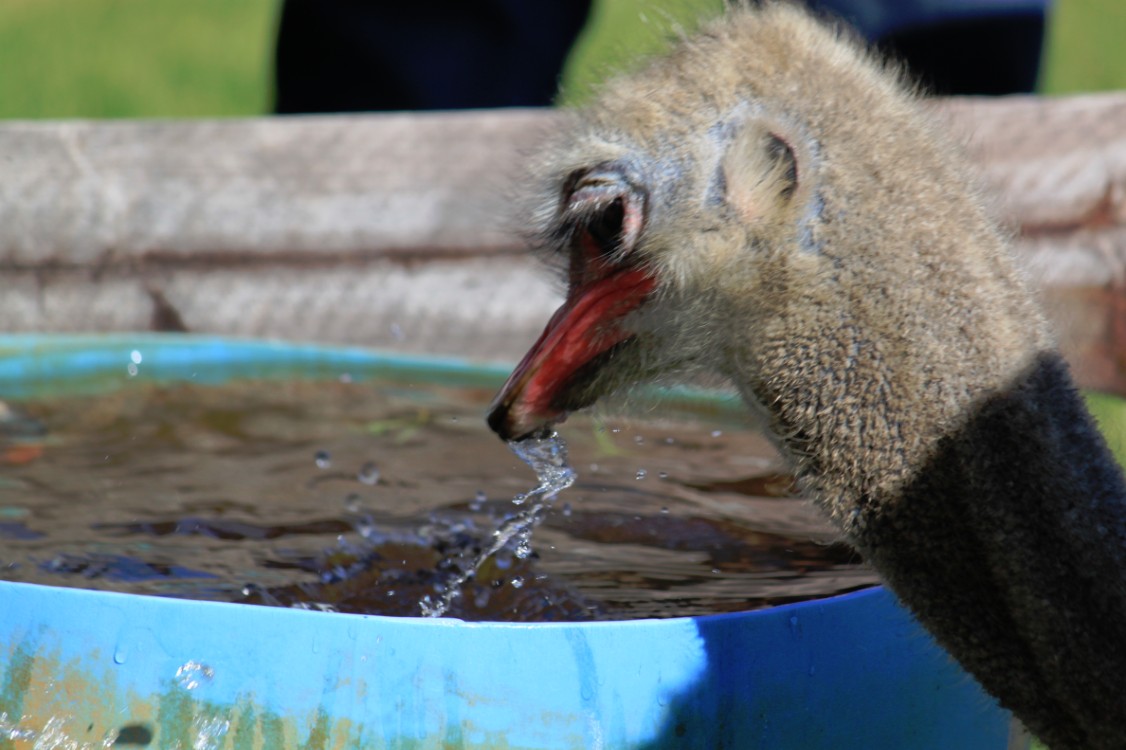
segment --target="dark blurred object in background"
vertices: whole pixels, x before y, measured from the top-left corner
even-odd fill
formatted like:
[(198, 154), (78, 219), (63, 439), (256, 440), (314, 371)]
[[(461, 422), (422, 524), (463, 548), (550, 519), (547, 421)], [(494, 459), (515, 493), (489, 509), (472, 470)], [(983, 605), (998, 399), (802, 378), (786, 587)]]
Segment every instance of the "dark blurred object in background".
[[(440, 0), (415, 4), (378, 0), (284, 0), (276, 49), (276, 111), (280, 114), (331, 112), (445, 109), (549, 105), (555, 95), (565, 58), (589, 15), (591, 0)], [(849, 21), (866, 38), (905, 63), (927, 92), (945, 95), (968, 94), (998, 95), (1033, 91), (1038, 76), (1049, 0), (806, 0), (811, 9)]]
[(807, 0), (806, 4), (820, 12), (843, 19), (884, 52), (904, 63), (927, 93), (938, 95), (1000, 95), (1032, 92), (1036, 87), (1045, 35), (1047, 17), (1051, 0)]
[(447, 109), (550, 105), (557, 90), (559, 74), (572, 44), (586, 21), (591, 0), (434, 0), (414, 3), (379, 0), (285, 0), (280, 20), (276, 56), (276, 112), (281, 113)]

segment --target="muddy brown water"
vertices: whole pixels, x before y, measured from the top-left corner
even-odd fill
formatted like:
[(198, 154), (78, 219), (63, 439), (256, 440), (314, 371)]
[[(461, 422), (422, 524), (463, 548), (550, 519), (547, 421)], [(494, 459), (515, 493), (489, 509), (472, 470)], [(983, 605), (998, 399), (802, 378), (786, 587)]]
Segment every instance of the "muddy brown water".
[[(454, 561), (480, 548), (499, 525), (517, 511), (510, 498), (535, 486), (535, 476), (484, 425), (483, 414), (491, 392), (472, 388), (298, 380), (233, 382), (222, 386), (148, 385), (99, 396), (53, 398), (18, 404), (25, 418), (0, 433), (0, 579), (178, 597), (418, 617), (421, 598), (442, 591)], [(771, 446), (758, 434), (689, 418), (664, 418), (653, 407), (638, 417), (576, 415), (562, 427), (579, 481), (556, 500), (532, 538), (533, 556), (523, 560), (505, 549), (483, 565), (448, 614), (470, 620), (574, 620), (664, 617), (737, 611), (846, 592), (876, 583), (876, 577), (793, 490)]]

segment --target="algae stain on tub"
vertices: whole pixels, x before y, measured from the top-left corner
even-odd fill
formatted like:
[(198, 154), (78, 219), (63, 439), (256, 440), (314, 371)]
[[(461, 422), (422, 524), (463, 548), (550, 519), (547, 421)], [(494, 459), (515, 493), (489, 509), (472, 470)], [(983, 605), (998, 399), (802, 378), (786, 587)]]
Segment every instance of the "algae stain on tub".
[(31, 684), (35, 649), (33, 644), (29, 644), (28, 639), (23, 639), (15, 644), (5, 661), (7, 665), (0, 683), (0, 750), (10, 750), (14, 747), (13, 743), (21, 731), (19, 724), (24, 708), (24, 698)]
[[(323, 703), (308, 717), (284, 716), (265, 707), (252, 696), (243, 695), (231, 703), (196, 697), (197, 687), (180, 675), (170, 675), (152, 695), (139, 697), (114, 678), (114, 669), (100, 669), (101, 655), (80, 659), (66, 659), (29, 637), (14, 645), (0, 675), (0, 750), (106, 750), (120, 746), (204, 750), (348, 750), (361, 747), (419, 750), (435, 747), (451, 750), (532, 750), (509, 742), (501, 731), (476, 732), (457, 721), (447, 721), (437, 736), (372, 736), (371, 728), (345, 718), (335, 718)], [(573, 742), (575, 750), (603, 746), (587, 744), (591, 735)], [(597, 727), (592, 737), (597, 740), (602, 730)], [(575, 717), (560, 717), (571, 724)]]
[(124, 746), (205, 750), (269, 750), (278, 749), (325, 750), (363, 746), (364, 742), (349, 719), (334, 721), (322, 705), (302, 731), (296, 721), (264, 709), (248, 697), (229, 704), (196, 698), (181, 676), (168, 678), (159, 692), (142, 698), (122, 689), (110, 671), (104, 671), (78, 660), (63, 660), (58, 653), (40, 645), (37, 638), (26, 636), (11, 648), (0, 675), (0, 750), (94, 750)]
[(57, 750), (90, 750), (113, 747), (119, 738), (120, 727), (94, 721), (87, 721), (85, 716), (74, 716), (74, 706), (80, 706), (88, 714), (113, 715), (114, 706), (103, 684), (84, 684), (83, 680), (74, 678), (74, 665), (63, 660), (59, 651), (43, 645), (39, 633), (25, 633), (17, 637), (0, 674), (0, 750)]

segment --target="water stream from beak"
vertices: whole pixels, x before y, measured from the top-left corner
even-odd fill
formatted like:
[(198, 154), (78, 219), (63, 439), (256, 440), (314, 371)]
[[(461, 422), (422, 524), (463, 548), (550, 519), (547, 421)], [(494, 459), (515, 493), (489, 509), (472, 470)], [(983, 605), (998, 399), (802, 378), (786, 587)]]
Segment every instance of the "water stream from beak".
[(419, 603), (423, 616), (442, 617), (461, 594), (463, 586), (489, 557), (513, 543), (515, 556), (524, 560), (532, 554), (531, 537), (534, 530), (543, 520), (545, 513), (560, 492), (575, 483), (576, 475), (568, 463), (567, 446), (562, 437), (553, 432), (545, 437), (534, 437), (508, 443), (510, 449), (536, 473), (539, 484), (530, 491), (516, 495), (512, 500), (515, 505), (524, 507), (494, 531), (489, 544), (467, 559), (453, 558), (448, 560), (453, 575), (444, 583), (437, 596), (425, 595)]

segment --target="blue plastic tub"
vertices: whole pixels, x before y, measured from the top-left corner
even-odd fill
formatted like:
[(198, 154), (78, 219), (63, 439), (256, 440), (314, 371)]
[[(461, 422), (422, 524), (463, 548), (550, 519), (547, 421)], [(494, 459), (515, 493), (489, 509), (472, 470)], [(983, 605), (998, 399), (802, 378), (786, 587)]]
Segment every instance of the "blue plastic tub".
[[(882, 589), (734, 615), (578, 624), (504, 624), (349, 615), (107, 593), (0, 582), (0, 748), (329, 748), (686, 749), (940, 748), (963, 750), (1007, 747), (1010, 719)], [(384, 373), (446, 383), (499, 384), (507, 368), (364, 351), (191, 337), (119, 336), (115, 337), (0, 337), (0, 398), (121, 387), (131, 361), (144, 379), (214, 381), (243, 376), (362, 377)]]

